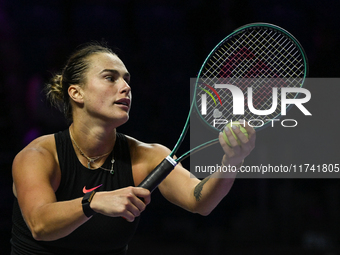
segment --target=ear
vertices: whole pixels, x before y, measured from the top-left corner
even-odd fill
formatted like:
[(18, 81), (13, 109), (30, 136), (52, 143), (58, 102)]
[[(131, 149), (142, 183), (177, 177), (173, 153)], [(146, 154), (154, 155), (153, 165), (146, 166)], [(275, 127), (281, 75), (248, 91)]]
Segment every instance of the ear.
[(76, 102), (79, 103), (83, 103), (83, 93), (82, 88), (78, 85), (70, 85), (68, 89), (68, 93), (71, 99)]

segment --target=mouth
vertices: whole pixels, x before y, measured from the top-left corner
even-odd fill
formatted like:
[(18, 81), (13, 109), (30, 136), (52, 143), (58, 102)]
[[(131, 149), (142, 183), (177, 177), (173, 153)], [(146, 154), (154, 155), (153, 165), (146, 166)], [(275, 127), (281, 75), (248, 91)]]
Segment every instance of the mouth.
[(124, 98), (117, 100), (115, 103), (115, 104), (124, 106), (129, 107), (130, 105), (131, 100), (128, 98)]

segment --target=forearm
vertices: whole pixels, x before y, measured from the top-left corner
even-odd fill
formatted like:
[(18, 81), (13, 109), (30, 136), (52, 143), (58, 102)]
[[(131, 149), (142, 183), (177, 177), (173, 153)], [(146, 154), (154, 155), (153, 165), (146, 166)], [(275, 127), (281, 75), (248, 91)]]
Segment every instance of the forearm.
[(60, 202), (49, 203), (45, 204), (40, 207), (36, 208), (25, 217), (26, 222), (30, 229), (34, 238), (38, 240), (49, 241), (58, 239), (67, 236), (84, 223), (89, 219), (84, 214), (82, 208), (81, 202), (82, 198), (78, 198), (73, 200)]
[(202, 215), (208, 215), (219, 203), (229, 192), (234, 182), (235, 175), (227, 176), (219, 176), (218, 174), (214, 174), (207, 177), (201, 181), (195, 186), (193, 191), (193, 195), (195, 202), (195, 212), (199, 213)]

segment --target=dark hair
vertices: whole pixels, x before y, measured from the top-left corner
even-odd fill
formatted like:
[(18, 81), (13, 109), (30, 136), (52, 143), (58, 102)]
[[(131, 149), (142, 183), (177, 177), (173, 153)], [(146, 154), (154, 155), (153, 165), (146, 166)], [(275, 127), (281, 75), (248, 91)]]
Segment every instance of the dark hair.
[(85, 74), (88, 69), (89, 65), (89, 57), (95, 54), (100, 53), (107, 53), (111, 54), (116, 55), (112, 50), (105, 45), (96, 42), (92, 43), (89, 43), (82, 46), (71, 55), (61, 73), (53, 76), (50, 82), (46, 84), (46, 97), (50, 100), (51, 104), (57, 108), (64, 113), (66, 119), (72, 121), (72, 108), (69, 97), (68, 93), (68, 89), (70, 85), (76, 85), (74, 84), (82, 85), (86, 82), (85, 78)]

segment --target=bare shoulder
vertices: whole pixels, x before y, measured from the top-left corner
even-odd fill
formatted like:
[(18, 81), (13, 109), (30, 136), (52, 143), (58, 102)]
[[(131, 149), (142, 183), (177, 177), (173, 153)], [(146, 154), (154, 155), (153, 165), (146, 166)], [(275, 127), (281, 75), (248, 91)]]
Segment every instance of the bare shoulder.
[(157, 164), (167, 156), (171, 152), (167, 147), (157, 143), (148, 143), (142, 142), (134, 138), (127, 136), (125, 137), (127, 137), (130, 148), (131, 156), (132, 160), (137, 163), (139, 162), (146, 161), (152, 162), (157, 160)]
[(42, 137), (37, 138), (34, 140), (19, 152), (15, 158), (14, 162), (19, 161), (23, 158), (30, 157), (34, 155), (37, 156), (41, 155), (44, 156), (56, 156), (56, 151), (54, 135), (50, 134), (51, 135), (40, 136)]
[(133, 174), (135, 183), (137, 185), (158, 165), (164, 158), (170, 154), (170, 150), (166, 147), (160, 144), (156, 143), (148, 143), (142, 142), (134, 138), (127, 136), (128, 141), (130, 149), (131, 158)]
[(52, 134), (48, 135), (42, 136), (34, 140), (18, 153), (14, 159), (12, 167), (12, 170), (14, 182), (14, 187), (26, 185), (30, 182), (31, 183), (36, 183), (39, 179), (40, 181), (44, 180), (49, 182), (53, 186), (58, 184), (56, 182), (58, 178), (57, 174), (58, 166), (58, 162), (56, 149), (54, 136), (55, 135)]

